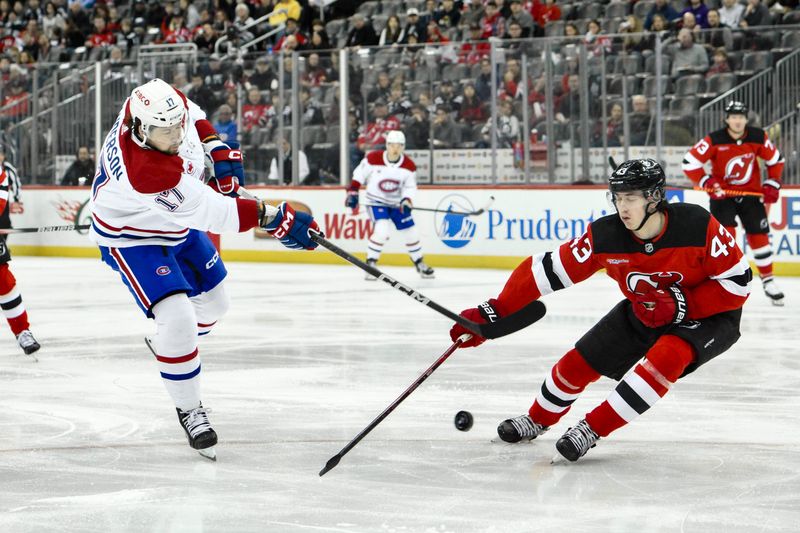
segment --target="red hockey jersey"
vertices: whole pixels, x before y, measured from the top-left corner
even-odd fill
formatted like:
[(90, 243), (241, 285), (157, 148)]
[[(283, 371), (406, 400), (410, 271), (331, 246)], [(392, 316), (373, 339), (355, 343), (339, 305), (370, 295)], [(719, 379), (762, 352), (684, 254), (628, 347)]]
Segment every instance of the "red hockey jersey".
[(623, 225), (616, 213), (593, 221), (584, 235), (564, 244), (557, 250), (528, 258), (515, 269), (498, 298), (499, 308), (504, 314), (515, 312), (534, 300), (584, 280), (600, 269), (605, 269), (608, 276), (616, 281), (625, 297), (632, 300), (633, 293), (643, 294), (650, 287), (664, 288), (678, 283), (687, 295), (689, 319), (698, 319), (742, 307), (750, 292), (749, 285), (752, 275), (749, 264), (733, 238), (708, 211), (694, 204), (668, 204), (666, 211), (666, 223), (661, 233), (650, 241), (641, 241)]
[(687, 177), (695, 183), (702, 186), (701, 181), (707, 173), (704, 166), (710, 160), (712, 166), (710, 176), (718, 180), (724, 189), (758, 192), (762, 191), (762, 185), (757, 157), (763, 159), (766, 163), (768, 178), (774, 181), (773, 187), (780, 188), (780, 180), (784, 164), (784, 160), (763, 129), (748, 126), (743, 137), (737, 140), (732, 139), (726, 128), (713, 132), (694, 145), (684, 157), (682, 168)]

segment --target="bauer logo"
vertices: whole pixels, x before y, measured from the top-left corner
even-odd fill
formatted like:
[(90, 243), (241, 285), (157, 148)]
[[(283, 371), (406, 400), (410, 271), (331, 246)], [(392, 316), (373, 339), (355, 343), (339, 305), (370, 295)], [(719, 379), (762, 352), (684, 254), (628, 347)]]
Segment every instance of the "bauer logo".
[[(436, 233), (445, 245), (452, 248), (462, 248), (471, 242), (475, 235), (477, 225), (466, 216), (449, 212), (444, 213), (437, 213), (435, 217), (435, 225)], [(475, 210), (473, 204), (465, 197), (459, 194), (451, 194), (444, 197), (435, 208), (444, 211), (470, 212)]]
[(164, 276), (168, 275), (172, 272), (171, 271), (169, 267), (164, 265), (165, 266), (160, 266), (156, 269), (156, 273), (160, 276)]

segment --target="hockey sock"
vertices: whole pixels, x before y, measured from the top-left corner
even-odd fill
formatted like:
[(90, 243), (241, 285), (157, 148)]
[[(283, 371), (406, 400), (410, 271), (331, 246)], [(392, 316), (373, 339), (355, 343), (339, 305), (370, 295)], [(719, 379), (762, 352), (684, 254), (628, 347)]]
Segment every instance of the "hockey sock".
[(534, 422), (547, 426), (551, 426), (560, 420), (570, 409), (572, 404), (589, 384), (599, 379), (600, 374), (593, 370), (580, 353), (574, 347), (556, 363), (542, 385), (541, 389), (529, 411), (529, 415)]
[(772, 251), (770, 246), (768, 234), (747, 234), (746, 237), (753, 254), (753, 259), (763, 281), (767, 281), (773, 277)]
[(679, 378), (685, 369), (694, 359), (694, 350), (687, 342), (673, 335), (663, 335), (648, 352), (645, 359), (636, 365), (633, 371), (628, 373), (620, 382), (608, 398), (586, 416), (587, 423), (600, 437), (605, 437), (645, 412), (667, 393), (672, 384)]
[(194, 307), (186, 295), (182, 293), (170, 296), (156, 304), (153, 308), (157, 330), (152, 342), (162, 379), (167, 390), (177, 407), (184, 411), (200, 406), (200, 379), (201, 365), (197, 347), (197, 320)]
[(372, 260), (377, 261), (381, 254), (384, 244), (387, 242), (389, 234), (389, 220), (387, 219), (375, 220), (373, 231), (369, 238), (367, 253), (367, 260)]
[(423, 258), (422, 249), (418, 231), (416, 226), (412, 226), (399, 231), (401, 232), (405, 241), (408, 253), (413, 263), (415, 263)]
[(15, 279), (7, 264), (0, 265), (0, 305), (14, 335), (18, 335), (23, 331), (29, 329), (29, 325), (27, 313), (20, 293), (17, 287)]
[(216, 323), (228, 310), (230, 303), (230, 299), (224, 288), (223, 282), (220, 283), (208, 292), (189, 298), (195, 310), (197, 321), (198, 333), (199, 337), (208, 334)]

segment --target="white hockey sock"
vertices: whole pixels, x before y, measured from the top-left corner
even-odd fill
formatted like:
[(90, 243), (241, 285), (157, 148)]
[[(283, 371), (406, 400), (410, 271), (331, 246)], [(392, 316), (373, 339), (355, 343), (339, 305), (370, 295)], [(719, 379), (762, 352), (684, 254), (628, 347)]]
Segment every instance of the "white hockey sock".
[(413, 263), (415, 263), (423, 257), (421, 244), (419, 237), (419, 233), (416, 226), (411, 226), (411, 227), (401, 230), (400, 231), (405, 241), (408, 253)]
[(228, 310), (230, 303), (230, 299), (225, 290), (224, 286), (224, 282), (220, 282), (218, 285), (209, 291), (193, 297), (190, 300), (195, 310), (197, 321), (198, 331), (198, 335), (202, 336), (208, 334), (219, 319), (223, 317)]
[(185, 293), (170, 296), (155, 305), (153, 311), (157, 327), (156, 335), (152, 338), (152, 346), (155, 351), (159, 369), (163, 382), (175, 405), (182, 410), (188, 410), (197, 407), (200, 403), (200, 381), (201, 363), (197, 348), (197, 319), (194, 307)]
[(390, 226), (389, 226), (389, 219), (383, 219), (375, 221), (373, 231), (369, 238), (367, 253), (367, 259), (377, 261), (381, 254), (384, 245), (388, 239)]

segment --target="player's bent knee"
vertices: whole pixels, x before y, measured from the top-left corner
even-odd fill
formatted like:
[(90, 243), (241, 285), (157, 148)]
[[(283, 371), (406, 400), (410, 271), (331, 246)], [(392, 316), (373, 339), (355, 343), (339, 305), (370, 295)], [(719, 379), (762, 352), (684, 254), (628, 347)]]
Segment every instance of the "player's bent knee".
[(155, 341), (157, 350), (165, 352), (180, 352), (196, 345), (198, 332), (197, 319), (194, 307), (185, 293), (172, 295), (157, 303), (152, 310), (157, 326)]
[(198, 323), (201, 324), (212, 325), (224, 316), (228, 311), (230, 307), (230, 298), (222, 282), (211, 290), (192, 298), (191, 301), (194, 306)]
[(695, 353), (694, 349), (688, 342), (674, 335), (663, 335), (648, 352), (646, 356), (647, 360), (670, 382), (674, 383), (681, 376), (684, 371), (695, 359)]

